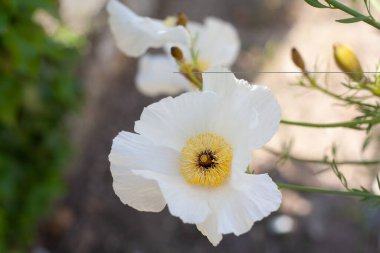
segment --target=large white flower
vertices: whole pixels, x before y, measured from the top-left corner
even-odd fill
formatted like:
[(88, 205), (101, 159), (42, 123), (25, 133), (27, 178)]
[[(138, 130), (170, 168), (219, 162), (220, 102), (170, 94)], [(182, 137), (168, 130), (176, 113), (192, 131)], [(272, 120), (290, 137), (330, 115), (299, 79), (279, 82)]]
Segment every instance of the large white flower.
[(230, 24), (216, 18), (209, 17), (205, 19), (204, 25), (192, 22), (188, 22), (186, 29), (182, 26), (169, 25), (170, 22), (161, 21), (139, 16), (134, 13), (124, 5), (115, 0), (111, 0), (108, 4), (107, 8), (109, 15), (109, 23), (119, 49), (127, 55), (135, 57), (143, 55), (150, 46), (156, 48), (161, 47), (165, 48), (166, 54), (155, 55), (149, 54), (142, 56), (139, 62), (138, 73), (136, 79), (137, 88), (146, 95), (153, 96), (161, 94), (177, 94), (182, 91), (191, 90), (195, 88), (188, 80), (178, 73), (179, 69), (175, 61), (170, 54), (170, 47), (175, 46), (181, 49), (187, 62), (193, 65), (195, 54), (197, 59), (198, 71), (206, 71), (216, 66), (222, 66), (229, 67), (233, 64), (237, 57), (240, 49), (240, 41), (236, 29)]
[(236, 79), (232, 73), (211, 74), (203, 74), (204, 91), (188, 92), (174, 98), (168, 97), (145, 108), (139, 121), (135, 123), (135, 133), (121, 132), (114, 140), (110, 156), (111, 170), (114, 181), (113, 187), (122, 202), (140, 211), (160, 212), (167, 204), (171, 214), (180, 218), (183, 222), (196, 224), (198, 229), (215, 245), (219, 244), (223, 234), (233, 233), (239, 235), (250, 230), (254, 222), (260, 220), (279, 208), (281, 195), (277, 187), (267, 174), (258, 175), (245, 173), (247, 166), (250, 162), (252, 149), (260, 148), (270, 139), (278, 128), (280, 117), (280, 107), (268, 89), (255, 85), (249, 85), (246, 81)]

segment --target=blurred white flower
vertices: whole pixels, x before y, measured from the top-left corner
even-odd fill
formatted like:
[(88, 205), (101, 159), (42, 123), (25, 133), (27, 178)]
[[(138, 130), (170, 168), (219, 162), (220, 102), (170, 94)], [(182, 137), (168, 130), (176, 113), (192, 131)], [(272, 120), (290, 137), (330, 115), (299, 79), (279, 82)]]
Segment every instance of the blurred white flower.
[[(192, 55), (192, 46), (196, 53), (197, 71), (206, 71), (217, 66), (231, 67), (239, 54), (240, 46), (240, 41), (236, 29), (230, 24), (215, 18), (210, 17), (206, 18), (204, 26), (194, 23), (189, 23), (187, 27), (194, 41), (193, 45), (187, 47), (180, 44), (171, 43), (170, 46), (176, 46), (180, 48), (184, 54), (184, 58), (188, 60), (190, 64), (194, 64), (194, 55)], [(146, 95), (153, 96), (161, 94), (168, 94), (172, 95), (177, 94), (182, 91), (192, 90), (196, 87), (182, 75), (178, 73), (179, 69), (173, 57), (169, 53), (165, 55), (155, 55), (147, 54), (140, 59), (138, 72), (136, 80), (137, 86), (140, 91)]]
[(109, 14), (109, 23), (117, 44), (118, 48), (128, 56), (137, 57), (141, 56), (150, 48), (161, 48), (169, 42), (179, 44), (188, 45), (190, 42), (189, 34), (183, 26), (172, 26), (172, 27), (165, 25), (162, 21), (139, 16), (117, 0), (110, 0), (107, 5), (107, 10)]
[(196, 224), (198, 229), (216, 246), (221, 240), (223, 234), (233, 233), (237, 236), (249, 231), (254, 223), (278, 209), (281, 202), (281, 194), (276, 185), (267, 174), (256, 175), (244, 173), (251, 159), (251, 151), (260, 147), (269, 141), (278, 128), (280, 117), (280, 107), (268, 89), (255, 85), (250, 86), (246, 81), (236, 79), (232, 73), (224, 73), (212, 74), (203, 74), (203, 91), (188, 92), (174, 98), (168, 97), (145, 108), (139, 121), (135, 123), (135, 133), (122, 132), (114, 139), (110, 156), (111, 170), (114, 181), (112, 186), (123, 203), (141, 211), (160, 212), (167, 204), (171, 214), (180, 218), (186, 223)]
[[(240, 46), (240, 41), (236, 29), (230, 24), (216, 18), (209, 17), (205, 19), (204, 25), (192, 22), (187, 23), (186, 28), (182, 26), (175, 26), (176, 18), (172, 17), (165, 20), (155, 20), (145, 17), (139, 17), (124, 5), (115, 0), (111, 0), (107, 7), (109, 15), (109, 23), (119, 49), (127, 55), (136, 57), (142, 56), (139, 62), (138, 73), (136, 79), (137, 88), (146, 95), (153, 96), (164, 94), (177, 94), (182, 91), (191, 90), (195, 88), (185, 77), (178, 73), (179, 69), (175, 61), (170, 54), (170, 48), (173, 46), (179, 47), (183, 52), (186, 63), (193, 65), (197, 71), (206, 71), (211, 68), (217, 66), (221, 66), (230, 67), (234, 62), (239, 54)], [(157, 48), (162, 46), (165, 50), (166, 54), (156, 55), (148, 54), (141, 56), (151, 47)]]

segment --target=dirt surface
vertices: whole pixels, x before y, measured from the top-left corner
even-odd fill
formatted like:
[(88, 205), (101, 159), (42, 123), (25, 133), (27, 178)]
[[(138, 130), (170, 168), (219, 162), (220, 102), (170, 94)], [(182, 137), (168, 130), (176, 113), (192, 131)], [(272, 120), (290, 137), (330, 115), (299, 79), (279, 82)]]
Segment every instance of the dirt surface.
[[(36, 249), (59, 253), (79, 253), (164, 252), (259, 252), (263, 253), (346, 252), (379, 252), (379, 211), (372, 209), (353, 200), (315, 195), (302, 195), (292, 192), (284, 191), (284, 202), (281, 210), (268, 218), (255, 224), (251, 231), (241, 236), (227, 235), (215, 249), (194, 225), (184, 224), (177, 218), (170, 215), (167, 209), (160, 213), (149, 213), (139, 212), (122, 204), (112, 189), (112, 180), (109, 168), (108, 156), (113, 138), (122, 130), (133, 131), (134, 121), (138, 120), (143, 108), (158, 99), (145, 97), (136, 91), (134, 83), (137, 61), (124, 56), (115, 48), (112, 37), (104, 21), (104, 13), (97, 16), (104, 22), (92, 36), (90, 48), (82, 65), (80, 75), (87, 91), (87, 101), (82, 115), (74, 123), (73, 137), (77, 151), (67, 175), (68, 188), (64, 197), (58, 201), (52, 214), (43, 220)], [(246, 0), (230, 1), (225, 0), (167, 1), (152, 1), (152, 7), (144, 10), (159, 19), (184, 9), (191, 19), (198, 21), (209, 15), (219, 17), (232, 23), (239, 28), (239, 33), (243, 43), (243, 51), (235, 67), (240, 69), (263, 68), (273, 45), (280, 45), (296, 20), (296, 11), (299, 6), (292, 1), (250, 1)], [(289, 165), (297, 170), (299, 182), (311, 182), (310, 167), (301, 167), (298, 163)], [(289, 231), (282, 233), (276, 228), (276, 224), (284, 214), (293, 222)], [(284, 180), (287, 176), (272, 169), (271, 173), (275, 180)], [(260, 165), (264, 171), (273, 167), (273, 157)], [(245, 77), (251, 79), (255, 77), (255, 73), (248, 73)]]

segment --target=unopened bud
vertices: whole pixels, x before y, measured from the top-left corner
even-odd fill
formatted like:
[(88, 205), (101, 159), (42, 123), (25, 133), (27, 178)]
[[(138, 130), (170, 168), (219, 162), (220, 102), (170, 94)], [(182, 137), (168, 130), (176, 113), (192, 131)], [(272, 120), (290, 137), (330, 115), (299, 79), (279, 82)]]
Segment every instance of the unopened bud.
[(356, 55), (351, 48), (346, 45), (340, 43), (336, 43), (333, 47), (335, 61), (339, 68), (349, 77), (355, 81), (360, 82), (363, 78), (363, 71), (360, 63)]
[(187, 16), (182, 12), (179, 12), (177, 15), (177, 20), (176, 24), (182, 26), (186, 27), (188, 20)]
[(291, 51), (291, 57), (294, 64), (301, 70), (305, 73), (306, 71), (305, 64), (303, 59), (301, 55), (297, 49), (293, 47)]
[(171, 47), (171, 54), (174, 59), (179, 62), (183, 61), (183, 54), (181, 49), (177, 47)]

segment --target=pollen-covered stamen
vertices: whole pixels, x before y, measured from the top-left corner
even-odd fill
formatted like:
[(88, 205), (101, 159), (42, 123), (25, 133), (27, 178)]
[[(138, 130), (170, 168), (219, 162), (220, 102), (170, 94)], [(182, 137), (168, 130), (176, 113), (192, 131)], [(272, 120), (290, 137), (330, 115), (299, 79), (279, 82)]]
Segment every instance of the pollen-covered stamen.
[(205, 169), (209, 169), (215, 166), (216, 164), (216, 162), (214, 154), (209, 150), (205, 150), (205, 151), (199, 154), (198, 161), (199, 166), (204, 168)]
[(232, 147), (221, 137), (211, 133), (203, 133), (191, 137), (186, 143), (182, 150), (181, 167), (181, 171), (187, 182), (208, 187), (217, 187), (226, 181), (230, 176), (232, 157)]

